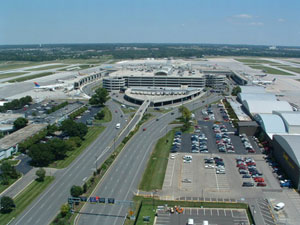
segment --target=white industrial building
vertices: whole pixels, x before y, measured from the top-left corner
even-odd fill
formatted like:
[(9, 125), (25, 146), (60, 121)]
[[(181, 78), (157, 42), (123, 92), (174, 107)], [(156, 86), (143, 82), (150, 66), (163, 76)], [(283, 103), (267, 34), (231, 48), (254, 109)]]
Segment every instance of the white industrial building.
[(280, 116), (284, 122), (287, 132), (291, 134), (300, 134), (300, 112), (296, 111), (295, 112), (285, 111), (274, 111), (273, 113)]
[(15, 132), (0, 139), (0, 160), (7, 158), (14, 154), (14, 153), (18, 151), (18, 144), (30, 137), (41, 130), (47, 126), (47, 124), (31, 124)]
[(287, 111), (291, 112), (293, 111), (292, 107), (288, 102), (284, 101), (278, 101), (252, 100), (244, 100), (243, 103), (243, 105), (246, 110), (249, 114), (253, 116), (257, 114), (263, 114), (265, 113), (272, 114), (273, 111)]
[(248, 93), (257, 94), (261, 94), (266, 93), (265, 88), (260, 86), (240, 86), (241, 90), (241, 93), (245, 93), (244, 94)]
[(273, 136), (275, 134), (287, 134), (286, 128), (284, 123), (282, 119), (279, 115), (273, 114), (258, 114), (254, 116), (254, 118), (260, 126), (264, 132), (268, 135), (271, 140)]
[(245, 101), (246, 100), (258, 100), (262, 101), (260, 100), (269, 101), (277, 101), (277, 99), (275, 95), (271, 93), (239, 93), (237, 96), (238, 100), (241, 102)]

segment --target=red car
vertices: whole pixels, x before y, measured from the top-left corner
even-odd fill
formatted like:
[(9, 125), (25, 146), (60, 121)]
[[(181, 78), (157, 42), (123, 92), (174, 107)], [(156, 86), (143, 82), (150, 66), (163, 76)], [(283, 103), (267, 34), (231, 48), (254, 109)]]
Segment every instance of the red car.
[(258, 185), (256, 186), (260, 186), (263, 187), (267, 186), (266, 183), (260, 182), (256, 184)]
[(146, 128), (143, 128), (143, 131), (146, 131)]
[(264, 178), (260, 177), (255, 177), (254, 180), (256, 182), (264, 182)]

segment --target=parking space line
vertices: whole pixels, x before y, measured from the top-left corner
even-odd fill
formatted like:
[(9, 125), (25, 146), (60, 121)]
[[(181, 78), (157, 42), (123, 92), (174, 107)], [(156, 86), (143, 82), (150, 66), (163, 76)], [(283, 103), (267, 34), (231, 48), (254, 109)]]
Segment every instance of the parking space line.
[(205, 216), (205, 211), (206, 211), (204, 207), (204, 214)]
[(217, 209), (217, 214), (219, 217), (219, 209)]
[(231, 208), (231, 215), (233, 218), (233, 212)]
[(212, 217), (212, 209), (210, 209), (211, 215)]
[(224, 214), (226, 217), (226, 210), (224, 208)]

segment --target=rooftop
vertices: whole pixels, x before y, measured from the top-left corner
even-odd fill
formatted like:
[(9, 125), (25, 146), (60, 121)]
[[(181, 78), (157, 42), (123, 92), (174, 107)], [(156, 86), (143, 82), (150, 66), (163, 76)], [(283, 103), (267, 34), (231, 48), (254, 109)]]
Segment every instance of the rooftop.
[(300, 126), (300, 112), (298, 111), (294, 111), (296, 112), (292, 111), (291, 112), (289, 111), (275, 111), (273, 112), (281, 116), (285, 121), (288, 125), (293, 126)]
[(48, 124), (31, 124), (15, 132), (0, 139), (0, 150), (5, 150), (11, 148), (11, 147), (16, 145), (29, 137), (33, 135), (42, 129), (48, 126), (46, 125)]
[(299, 148), (300, 144), (300, 135), (274, 135), (273, 138), (281, 145), (292, 160), (296, 163), (299, 168), (300, 166), (300, 152)]
[(263, 87), (257, 86), (240, 86), (241, 88), (241, 93), (251, 93), (255, 94), (260, 93), (266, 93), (265, 89)]

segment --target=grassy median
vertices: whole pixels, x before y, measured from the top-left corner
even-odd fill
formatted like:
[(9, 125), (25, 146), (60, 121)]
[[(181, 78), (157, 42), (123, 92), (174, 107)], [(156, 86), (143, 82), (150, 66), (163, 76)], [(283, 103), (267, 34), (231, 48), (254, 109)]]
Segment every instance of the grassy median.
[(51, 75), (55, 73), (51, 72), (43, 72), (45, 73), (40, 73), (32, 75), (22, 77), (14, 79), (9, 80), (8, 82), (12, 83), (15, 82), (22, 82), (24, 81), (38, 78)]
[(59, 169), (64, 168), (68, 166), (92, 143), (93, 143), (96, 138), (104, 131), (105, 127), (101, 126), (95, 126), (93, 127), (89, 127), (88, 132), (85, 137), (84, 141), (83, 141), (81, 146), (72, 151), (69, 151), (65, 154), (67, 155), (65, 159), (57, 161), (51, 164), (49, 167), (57, 168)]
[(141, 182), (139, 186), (139, 190), (150, 191), (156, 189), (162, 189), (163, 183), (168, 162), (169, 154), (172, 143), (172, 141), (176, 131), (173, 129), (167, 133), (167, 135), (159, 139), (155, 147), (147, 164), (147, 167), (145, 171)]
[(104, 111), (104, 118), (101, 120), (95, 120), (95, 123), (106, 123), (111, 121), (112, 119), (112, 114), (108, 107), (104, 107), (102, 110)]
[(7, 214), (0, 214), (0, 218), (1, 224), (8, 224), (12, 219), (17, 217), (23, 210), (25, 210), (28, 205), (38, 196), (43, 192), (54, 179), (54, 177), (46, 176), (44, 182), (40, 182), (34, 181), (28, 186), (20, 193), (17, 196), (14, 200), (16, 207), (13, 211)]

